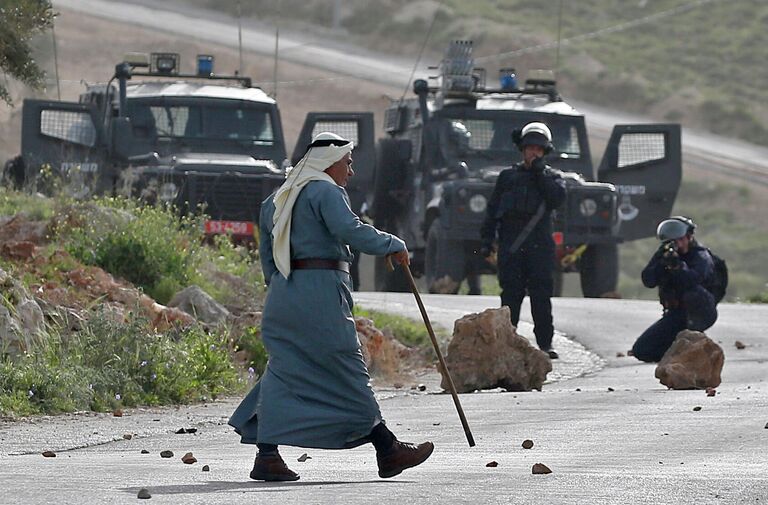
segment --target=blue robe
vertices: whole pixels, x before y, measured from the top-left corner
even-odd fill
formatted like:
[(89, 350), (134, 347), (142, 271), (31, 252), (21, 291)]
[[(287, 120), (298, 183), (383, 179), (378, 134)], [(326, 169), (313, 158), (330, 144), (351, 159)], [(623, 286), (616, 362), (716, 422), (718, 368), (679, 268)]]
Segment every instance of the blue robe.
[[(262, 339), (270, 357), (264, 375), (235, 411), (229, 422), (241, 436), (241, 443), (262, 443), (313, 448), (336, 449), (351, 447), (365, 443), (363, 439), (382, 418), (370, 384), (370, 378), (363, 359), (352, 313), (351, 279), (349, 274), (339, 270), (315, 269), (292, 270), (287, 280), (276, 268), (272, 257), (273, 195), (262, 204), (260, 219), (260, 257), (268, 291), (263, 311)], [(318, 258), (352, 261), (349, 246), (370, 255), (385, 255), (406, 249), (404, 242), (398, 238), (361, 222), (350, 208), (346, 191), (337, 185), (323, 181), (311, 181), (301, 192), (293, 208), (290, 242), (292, 259)]]

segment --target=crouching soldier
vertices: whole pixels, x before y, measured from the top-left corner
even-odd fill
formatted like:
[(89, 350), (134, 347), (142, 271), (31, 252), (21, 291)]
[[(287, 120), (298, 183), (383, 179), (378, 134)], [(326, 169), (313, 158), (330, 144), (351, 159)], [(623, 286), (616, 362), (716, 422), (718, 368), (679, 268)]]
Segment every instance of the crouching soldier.
[(657, 229), (657, 238), (663, 242), (642, 272), (642, 283), (649, 288), (658, 287), (660, 302), (664, 309), (662, 318), (649, 327), (636, 341), (632, 350), (637, 359), (648, 362), (658, 362), (672, 344), (677, 334), (684, 329), (703, 331), (712, 326), (717, 319), (716, 300), (707, 287), (712, 281), (715, 274), (713, 257), (709, 250), (698, 243), (694, 237), (695, 225), (691, 219), (683, 216), (677, 216), (661, 222)]

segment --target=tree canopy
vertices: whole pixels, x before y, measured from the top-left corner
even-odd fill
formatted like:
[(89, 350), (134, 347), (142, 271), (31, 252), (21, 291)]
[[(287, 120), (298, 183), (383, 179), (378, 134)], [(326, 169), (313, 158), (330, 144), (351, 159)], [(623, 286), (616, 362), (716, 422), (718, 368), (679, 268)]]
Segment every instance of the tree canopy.
[[(44, 73), (37, 65), (33, 58), (30, 40), (36, 35), (51, 27), (53, 23), (54, 15), (50, 0), (0, 0), (0, 69), (6, 75), (14, 78), (34, 88), (40, 88), (44, 81)], [(12, 101), (4, 82), (0, 82), (0, 100), (10, 105)]]

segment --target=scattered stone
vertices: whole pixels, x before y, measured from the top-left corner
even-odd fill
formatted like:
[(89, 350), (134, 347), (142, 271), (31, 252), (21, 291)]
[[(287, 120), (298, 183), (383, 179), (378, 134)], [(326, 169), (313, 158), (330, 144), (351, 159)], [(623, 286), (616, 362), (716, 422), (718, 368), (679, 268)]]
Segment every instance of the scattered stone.
[(735, 347), (739, 350), (741, 350), (745, 348), (746, 346), (745, 344), (738, 340), (736, 341), (735, 342)]
[(499, 466), (498, 462), (494, 461), (490, 461), (484, 466), (494, 468)]
[(433, 423), (433, 426), (438, 426), (442, 423), (439, 422), (435, 422), (437, 423)]
[(577, 392), (581, 392), (581, 388), (576, 388), (575, 391)]
[(630, 357), (634, 356), (634, 354), (633, 350), (629, 349), (631, 350), (628, 350), (626, 354)]
[(141, 452), (141, 454), (148, 454), (151, 452), (145, 449), (142, 449)]
[(140, 489), (137, 495), (138, 500), (139, 499), (148, 499), (152, 498), (150, 492), (145, 488), (141, 488), (143, 489)]
[(664, 355), (655, 370), (655, 376), (666, 386), (671, 389), (702, 389), (708, 387), (716, 388), (721, 382), (721, 373), (724, 362), (724, 354), (722, 348), (703, 333), (689, 330), (682, 330), (676, 337), (672, 345)]
[(534, 446), (534, 442), (532, 440), (528, 439), (527, 439), (522, 442), (522, 447), (525, 449), (530, 449)]
[(608, 387), (607, 390), (609, 392), (613, 392), (615, 391), (614, 388), (610, 387)]
[(421, 384), (418, 385), (418, 390), (424, 392), (422, 391), (426, 391), (427, 387), (425, 386), (427, 385)]
[(175, 454), (171, 451), (169, 450), (165, 450), (161, 452), (160, 455), (163, 458), (172, 458), (174, 455)]
[(393, 384), (393, 386), (395, 389), (399, 389), (403, 388), (403, 384), (398, 382), (397, 382)]
[(768, 424), (767, 422), (764, 428), (764, 429), (768, 429)]
[(205, 324), (217, 325), (226, 321), (231, 315), (228, 309), (214, 300), (213, 298), (198, 286), (192, 285), (175, 294), (169, 303), (167, 307), (177, 308), (194, 317)]
[(621, 352), (617, 352), (616, 355), (617, 358), (625, 357), (625, 354)]
[[(552, 369), (552, 363), (546, 353), (532, 346), (527, 339), (517, 334), (510, 321), (509, 308), (505, 306), (498, 309), (489, 309), (479, 313), (468, 314), (455, 322), (453, 336), (448, 347), (446, 362), (458, 392), (469, 392), (480, 389), (504, 388), (509, 391), (529, 391), (533, 389), (540, 390), (547, 375)], [(448, 382), (443, 370), (438, 367), (443, 377), (441, 385), (444, 389), (448, 389)]]
[(133, 435), (129, 433), (123, 435), (123, 439), (127, 440), (131, 440), (133, 437)]
[(706, 395), (709, 397), (714, 397), (716, 394), (716, 389), (711, 387), (708, 387), (706, 390)]
[(197, 462), (197, 459), (194, 457), (192, 452), (187, 452), (181, 459), (183, 463), (188, 464), (193, 464)]
[(57, 456), (55, 452), (53, 451), (44, 451), (42, 454), (43, 457), (50, 458), (54, 458)]
[(306, 453), (304, 453), (298, 458), (297, 459), (298, 462), (304, 462), (308, 460), (309, 459), (313, 459)]
[(189, 434), (193, 434), (197, 432), (198, 431), (197, 428), (186, 428), (186, 433)]
[(693, 409), (693, 411), (697, 412), (702, 410), (702, 407), (700, 406), (695, 406)]
[[(355, 325), (365, 362), (370, 372), (380, 377), (393, 381), (402, 376), (402, 367), (418, 355), (415, 350), (402, 344), (388, 330), (386, 333), (376, 327), (371, 319), (363, 317), (355, 317)], [(417, 389), (418, 385), (414, 385), (413, 389)]]
[(178, 429), (175, 433), (178, 434), (185, 434), (186, 432), (187, 431), (183, 428)]
[(209, 472), (210, 470), (210, 469), (209, 465), (205, 465), (202, 467), (202, 471), (205, 472)]
[(123, 417), (123, 410), (118, 408), (113, 411), (113, 416), (116, 417)]
[(548, 474), (552, 473), (552, 470), (545, 465), (541, 463), (537, 463), (533, 465), (532, 470), (532, 474)]

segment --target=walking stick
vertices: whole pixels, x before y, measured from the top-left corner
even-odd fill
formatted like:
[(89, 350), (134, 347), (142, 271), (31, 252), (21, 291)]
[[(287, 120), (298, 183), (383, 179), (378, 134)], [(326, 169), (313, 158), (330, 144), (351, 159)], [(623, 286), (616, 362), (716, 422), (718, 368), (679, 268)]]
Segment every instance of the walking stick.
[[(451, 394), (467, 439), (469, 446), (474, 448), (475, 442), (463, 410), (460, 403), (456, 389), (441, 351), (428, 316), (420, 296), (409, 266), (406, 264), (401, 264), (406, 275), (416, 300), (440, 364), (445, 372)], [(387, 265), (390, 270), (394, 270), (390, 257), (386, 256)]]

